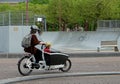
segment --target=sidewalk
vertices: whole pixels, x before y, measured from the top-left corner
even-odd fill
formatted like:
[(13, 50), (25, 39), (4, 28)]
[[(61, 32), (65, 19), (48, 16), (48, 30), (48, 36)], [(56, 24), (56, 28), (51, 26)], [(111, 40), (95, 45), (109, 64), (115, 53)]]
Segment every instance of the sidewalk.
[[(72, 51), (68, 51), (64, 53), (68, 54), (70, 57), (102, 57), (115, 56), (120, 56), (120, 52), (106, 51), (107, 52), (103, 51), (102, 52), (90, 51), (76, 51), (70, 52)], [(26, 54), (24, 53), (0, 53), (0, 58), (20, 58)]]

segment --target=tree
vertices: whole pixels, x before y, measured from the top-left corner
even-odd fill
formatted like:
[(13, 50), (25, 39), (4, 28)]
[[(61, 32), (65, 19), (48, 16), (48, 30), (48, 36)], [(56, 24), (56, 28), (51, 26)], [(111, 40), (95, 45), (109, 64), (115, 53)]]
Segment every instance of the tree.
[(111, 7), (110, 13), (111, 19), (118, 19), (119, 21), (120, 17), (120, 0), (112, 0), (111, 3), (110, 7)]
[(0, 4), (0, 12), (2, 12), (9, 11), (9, 10), (11, 6), (8, 4)]
[[(46, 16), (47, 20), (48, 28), (55, 28), (52, 30), (56, 30), (59, 29), (60, 31), (65, 30), (66, 30), (67, 27), (72, 28), (77, 24), (81, 26), (84, 26), (84, 22), (87, 21), (89, 22), (88, 30), (96, 30), (97, 21), (103, 19), (109, 20), (116, 19), (120, 19), (120, 0), (87, 0), (29, 0), (29, 11), (31, 11), (35, 14), (33, 15), (42, 15)], [(0, 5), (0, 12), (9, 11), (25, 11), (26, 9), (26, 4), (27, 3), (23, 2), (15, 5), (3, 4)]]

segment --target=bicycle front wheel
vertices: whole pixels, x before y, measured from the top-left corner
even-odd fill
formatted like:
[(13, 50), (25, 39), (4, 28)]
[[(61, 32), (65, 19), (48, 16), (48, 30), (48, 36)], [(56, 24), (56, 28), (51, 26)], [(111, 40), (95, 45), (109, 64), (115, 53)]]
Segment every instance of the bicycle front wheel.
[(27, 56), (24, 56), (26, 57), (21, 58), (18, 63), (18, 70), (21, 75), (25, 76), (29, 75), (32, 71), (31, 66), (32, 68), (32, 63), (30, 59), (29, 58), (31, 57)]

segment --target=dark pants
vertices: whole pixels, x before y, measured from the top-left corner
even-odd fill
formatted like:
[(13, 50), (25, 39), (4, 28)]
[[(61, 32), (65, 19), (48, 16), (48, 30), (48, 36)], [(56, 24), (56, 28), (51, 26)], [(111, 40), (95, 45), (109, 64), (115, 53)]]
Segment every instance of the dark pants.
[(37, 64), (41, 59), (42, 61), (42, 51), (41, 51), (37, 49), (36, 53), (34, 54), (36, 61)]

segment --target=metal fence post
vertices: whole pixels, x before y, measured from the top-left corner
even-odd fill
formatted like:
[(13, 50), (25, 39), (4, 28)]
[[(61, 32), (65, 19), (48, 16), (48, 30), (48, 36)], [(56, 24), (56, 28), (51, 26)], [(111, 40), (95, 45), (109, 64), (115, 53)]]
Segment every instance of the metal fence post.
[(11, 25), (11, 12), (9, 10), (9, 25)]
[(4, 25), (4, 19), (5, 17), (3, 13), (2, 17), (3, 15), (3, 24), (1, 25)]
[(24, 21), (23, 20), (24, 20), (23, 15), (25, 14), (22, 13), (22, 25), (24, 25)]
[(47, 31), (46, 24), (46, 18), (44, 18), (44, 23), (45, 31)]

